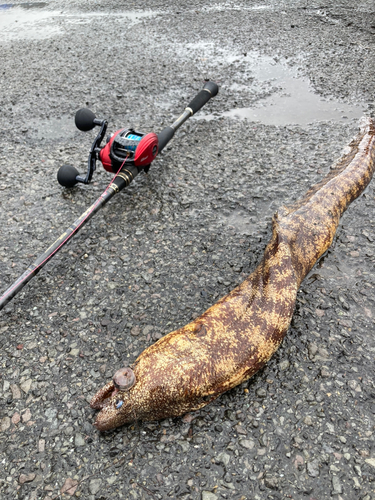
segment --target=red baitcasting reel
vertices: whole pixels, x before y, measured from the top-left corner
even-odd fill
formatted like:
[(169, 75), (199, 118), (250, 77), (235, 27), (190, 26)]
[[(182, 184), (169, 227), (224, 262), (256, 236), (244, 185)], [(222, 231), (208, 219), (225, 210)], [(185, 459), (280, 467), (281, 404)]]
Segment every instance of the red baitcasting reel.
[(90, 109), (84, 108), (78, 110), (75, 116), (75, 124), (80, 131), (88, 131), (99, 125), (100, 130), (91, 147), (88, 160), (88, 169), (85, 176), (80, 175), (76, 168), (70, 165), (61, 166), (57, 175), (58, 182), (65, 187), (71, 187), (80, 182), (85, 184), (89, 183), (96, 168), (96, 160), (100, 160), (107, 171), (115, 173), (122, 169), (124, 173), (130, 176), (130, 182), (142, 170), (148, 171), (152, 162), (172, 138), (176, 130), (190, 117), (218, 93), (218, 85), (213, 82), (207, 82), (203, 88), (191, 102), (180, 117), (171, 125), (162, 130), (159, 134), (151, 133), (146, 134), (130, 129), (120, 129), (107, 139), (107, 145), (100, 147), (107, 130), (108, 121), (98, 119)]

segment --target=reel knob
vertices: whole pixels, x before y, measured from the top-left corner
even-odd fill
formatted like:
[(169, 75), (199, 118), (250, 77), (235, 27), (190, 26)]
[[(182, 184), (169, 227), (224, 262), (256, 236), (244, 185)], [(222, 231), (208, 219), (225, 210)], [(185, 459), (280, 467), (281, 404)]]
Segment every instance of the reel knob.
[(79, 176), (79, 172), (78, 171), (74, 166), (70, 165), (62, 165), (59, 169), (57, 175), (57, 179), (60, 185), (64, 187), (70, 188), (77, 184), (77, 176)]
[(96, 122), (95, 124), (96, 116), (90, 109), (86, 108), (81, 108), (76, 112), (75, 119), (75, 124), (78, 129), (85, 132), (93, 129), (97, 124)]

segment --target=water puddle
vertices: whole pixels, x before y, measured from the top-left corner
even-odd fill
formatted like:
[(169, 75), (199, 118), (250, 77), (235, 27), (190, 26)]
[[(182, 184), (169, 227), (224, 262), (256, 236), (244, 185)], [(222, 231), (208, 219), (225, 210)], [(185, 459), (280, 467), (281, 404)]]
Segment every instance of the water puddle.
[[(249, 236), (259, 233), (259, 221), (263, 221), (267, 224), (270, 224), (273, 215), (277, 209), (277, 202), (269, 200), (263, 201), (257, 198), (253, 207), (248, 210), (239, 209), (223, 212), (218, 214), (213, 227), (221, 227), (226, 229), (224, 230), (234, 230), (235, 234)], [(200, 220), (205, 219), (209, 223), (213, 216), (212, 213), (206, 213), (204, 210), (194, 209), (189, 210), (189, 215), (191, 218)]]
[(234, 229), (237, 234), (247, 235), (250, 236), (256, 229), (256, 224), (252, 221), (252, 217), (250, 217), (248, 213), (241, 211), (237, 210), (229, 214), (221, 214), (219, 219), (226, 227)]
[(39, 2), (35, 3), (5, 4), (0, 4), (0, 42), (25, 39), (34, 40), (38, 40), (48, 38), (57, 34), (60, 32), (60, 27), (51, 23), (51, 18), (61, 15), (58, 12), (43, 10), (48, 4), (44, 2)]
[[(358, 119), (363, 115), (364, 110), (362, 106), (351, 105), (332, 100), (325, 100), (314, 92), (308, 80), (298, 77), (296, 70), (269, 57), (250, 56), (248, 65), (249, 85), (233, 83), (230, 87), (232, 91), (244, 93), (253, 93), (262, 90), (268, 90), (268, 96), (257, 101), (253, 106), (233, 109), (217, 115), (201, 115), (196, 118), (210, 120), (225, 116), (231, 118), (247, 119), (251, 121), (260, 122), (267, 125), (275, 125), (282, 126), (293, 124), (304, 126), (316, 121), (336, 121)], [(228, 56), (227, 61), (231, 64), (240, 59), (241, 64), (245, 63), (245, 58), (239, 58), (235, 56)]]
[(77, 129), (75, 126), (74, 117), (68, 115), (64, 115), (57, 118), (53, 118), (46, 120), (38, 120), (34, 121), (32, 129), (29, 129), (29, 133), (30, 137), (40, 140), (55, 140), (71, 138), (77, 133)]
[(237, 234), (248, 235), (257, 234), (259, 231), (259, 221), (263, 221), (266, 223), (270, 223), (273, 215), (277, 209), (278, 202), (269, 200), (262, 200), (257, 198), (249, 211), (237, 210), (227, 213), (220, 214), (219, 219), (228, 228), (234, 229)]
[[(262, 11), (274, 9), (274, 7), (269, 5), (254, 5), (252, 6), (236, 5), (232, 3), (224, 3), (211, 6), (207, 5), (203, 5), (199, 7), (199, 11), (206, 12), (213, 12), (215, 11), (220, 12), (232, 10), (251, 11)], [(197, 12), (196, 8), (193, 12)]]
[(128, 22), (127, 27), (128, 27), (141, 22), (145, 18), (149, 18), (154, 16), (159, 13), (155, 11), (149, 10), (147, 11), (135, 11), (119, 12), (113, 13), (109, 12), (105, 13), (101, 12), (84, 13), (70, 14), (65, 16), (67, 20), (70, 24), (88, 24), (97, 19), (101, 18), (106, 17), (111, 19), (111, 23), (118, 22), (122, 23), (125, 19)]
[(57, 11), (45, 10), (49, 3), (43, 2), (37, 2), (35, 3), (18, 3), (0, 4), (0, 43), (15, 40), (39, 40), (49, 38), (60, 34), (64, 23), (72, 25), (89, 24), (97, 19), (110, 18), (110, 23), (123, 23), (126, 19), (128, 28), (142, 21), (142, 19), (153, 17), (159, 13), (156, 11), (150, 11), (103, 12), (81, 13), (80, 12), (68, 14)]

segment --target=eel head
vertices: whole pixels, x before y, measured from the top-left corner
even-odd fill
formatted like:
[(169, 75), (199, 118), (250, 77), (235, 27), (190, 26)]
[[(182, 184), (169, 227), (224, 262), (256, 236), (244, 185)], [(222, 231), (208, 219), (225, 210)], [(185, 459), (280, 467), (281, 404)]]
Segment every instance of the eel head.
[(131, 368), (127, 367), (118, 370), (113, 377), (113, 380), (107, 384), (95, 394), (89, 405), (94, 409), (100, 410), (96, 420), (94, 424), (97, 429), (101, 431), (110, 430), (135, 420), (132, 409), (130, 389), (135, 385), (136, 381), (135, 374)]

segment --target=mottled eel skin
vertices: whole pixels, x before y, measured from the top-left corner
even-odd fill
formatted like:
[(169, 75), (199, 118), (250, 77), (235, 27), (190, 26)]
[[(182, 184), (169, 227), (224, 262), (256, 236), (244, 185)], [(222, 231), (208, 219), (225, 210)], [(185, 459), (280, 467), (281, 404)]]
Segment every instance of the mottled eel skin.
[[(100, 410), (95, 423), (97, 430), (105, 431), (135, 420), (156, 420), (179, 415), (202, 408), (221, 394), (248, 379), (263, 367), (277, 349), (286, 333), (293, 314), (298, 288), (321, 255), (330, 247), (341, 216), (351, 202), (359, 196), (371, 180), (375, 166), (375, 120), (367, 119), (358, 137), (350, 143), (349, 150), (334, 165), (327, 176), (319, 183), (314, 186), (294, 205), (282, 208), (273, 216), (273, 233), (260, 264), (244, 282), (210, 308), (193, 322), (167, 335), (141, 353), (132, 367), (135, 378), (125, 390), (116, 388), (112, 380), (92, 398), (91, 407)], [(124, 375), (130, 378), (131, 370)]]

